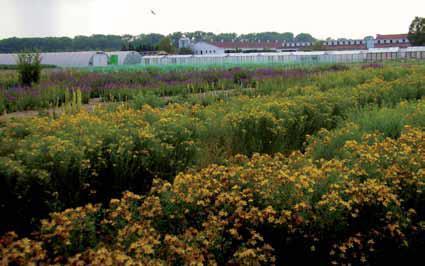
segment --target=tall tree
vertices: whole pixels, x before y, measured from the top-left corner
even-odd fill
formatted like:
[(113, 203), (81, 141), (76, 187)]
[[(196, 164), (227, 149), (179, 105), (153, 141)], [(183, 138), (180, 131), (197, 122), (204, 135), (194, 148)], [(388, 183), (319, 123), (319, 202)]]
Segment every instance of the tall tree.
[(178, 47), (178, 43), (180, 38), (183, 37), (184, 34), (181, 32), (174, 32), (174, 33), (167, 35), (169, 36), (166, 36), (170, 38), (172, 42), (175, 47)]
[(415, 18), (412, 22), (409, 29), (408, 38), (410, 42), (413, 46), (421, 46), (425, 45), (425, 18), (421, 17), (415, 17)]
[(167, 52), (168, 53), (173, 53), (175, 52), (175, 48), (172, 43), (171, 39), (169, 37), (165, 37), (159, 42), (158, 46), (158, 50)]

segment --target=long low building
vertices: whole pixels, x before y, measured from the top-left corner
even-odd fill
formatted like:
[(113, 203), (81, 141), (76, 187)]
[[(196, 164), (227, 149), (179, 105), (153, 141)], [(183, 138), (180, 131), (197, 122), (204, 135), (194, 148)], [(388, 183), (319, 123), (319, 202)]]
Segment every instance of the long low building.
[[(110, 65), (124, 65), (141, 64), (142, 57), (140, 53), (132, 51), (125, 51), (107, 52), (107, 53), (100, 51), (88, 51), (86, 52), (69, 52), (47, 53), (41, 53), (41, 63), (44, 65), (52, 65), (60, 67), (102, 67)], [(18, 58), (18, 54), (0, 54), (0, 65), (16, 65)]]
[[(46, 65), (52, 65), (60, 67), (78, 67), (101, 66), (108, 66), (108, 56), (105, 52), (88, 51), (86, 52), (69, 52), (47, 53), (41, 53), (41, 64)], [(18, 60), (18, 54), (0, 54), (0, 65), (16, 65)]]
[[(388, 48), (373, 48), (365, 50), (318, 51), (311, 52), (303, 51), (288, 52), (238, 53), (225, 54), (225, 53), (216, 54), (212, 53), (193, 55), (160, 55), (142, 56), (136, 52), (113, 52), (109, 53), (97, 52), (57, 53), (42, 53), (42, 64), (53, 65), (61, 67), (80, 67), (101, 66), (130, 64), (141, 65), (199, 65), (261, 63), (293, 64), (316, 63), (347, 63), (370, 62), (399, 59), (425, 59), (425, 47), (409, 47), (405, 48), (393, 47)], [(17, 55), (13, 54), (0, 54), (0, 65), (12, 65), (16, 64)], [(110, 60), (115, 57), (114, 62)]]
[(282, 41), (235, 41), (210, 41), (201, 41), (193, 43), (187, 38), (182, 38), (179, 43), (179, 45), (183, 45), (184, 48), (191, 48), (194, 54), (199, 55), (205, 55), (231, 53), (244, 52), (273, 51), (277, 52), (288, 51), (301, 51), (317, 49), (319, 45), (321, 50), (366, 50), (370, 48), (386, 48), (393, 47), (406, 48), (410, 46), (410, 43), (407, 37), (407, 34), (395, 34), (385, 35), (377, 34), (375, 38), (370, 36), (363, 39), (348, 39), (332, 40), (312, 42), (300, 42), (296, 41), (292, 42)]
[(411, 47), (403, 48), (393, 47), (391, 48), (374, 48), (363, 50), (320, 51), (308, 52), (304, 51), (263, 53), (243, 53), (195, 55), (184, 55), (144, 56), (142, 60), (142, 65), (166, 65), (173, 64), (182, 65), (186, 64), (193, 65), (224, 64), (253, 64), (257, 63), (296, 64), (334, 63), (348, 63), (377, 62), (387, 60), (392, 60), (396, 59), (403, 60), (416, 59), (421, 60), (425, 60), (425, 47)]

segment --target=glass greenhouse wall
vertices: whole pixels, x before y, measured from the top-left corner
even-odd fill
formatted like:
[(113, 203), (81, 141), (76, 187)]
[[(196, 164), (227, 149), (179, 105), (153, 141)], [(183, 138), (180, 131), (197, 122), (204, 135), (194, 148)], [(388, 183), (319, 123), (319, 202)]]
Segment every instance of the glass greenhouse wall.
[(141, 62), (142, 65), (167, 65), (171, 64), (184, 65), (202, 65), (233, 64), (296, 64), (340, 63), (352, 63), (371, 62), (387, 60), (406, 59), (425, 59), (425, 47), (411, 47), (406, 49), (396, 48), (389, 48), (373, 49), (358, 51), (329, 51), (307, 52), (293, 52), (271, 53), (261, 53), (213, 55), (189, 55), (179, 56), (175, 55), (155, 56), (144, 56)]
[[(242, 53), (215, 55), (166, 55), (142, 56), (138, 53), (133, 51), (103, 52), (82, 52), (60, 53), (42, 53), (42, 64), (55, 65), (61, 67), (85, 67), (115, 65), (121, 66), (126, 65), (144, 66), (159, 65), (185, 65), (196, 66), (219, 65), (237, 65), (260, 64), (309, 65), (335, 63), (343, 63), (348, 64), (352, 63), (375, 62), (390, 60), (401, 60), (408, 59), (421, 60), (425, 59), (425, 47), (411, 47), (407, 48), (378, 48), (366, 50), (344, 51), (291, 52), (269, 53)], [(17, 56), (12, 54), (0, 54), (0, 64), (11, 65), (16, 64), (16, 60)]]

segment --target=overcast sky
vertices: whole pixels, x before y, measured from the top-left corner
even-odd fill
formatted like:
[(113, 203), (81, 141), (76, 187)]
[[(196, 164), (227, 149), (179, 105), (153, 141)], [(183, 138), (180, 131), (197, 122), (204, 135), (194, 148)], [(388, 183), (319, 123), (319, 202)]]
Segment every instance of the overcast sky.
[[(135, 35), (154, 32), (165, 34), (177, 31), (211, 31), (216, 33), (227, 32), (243, 33), (269, 31), (285, 32), (289, 31), (294, 33), (307, 32), (318, 38), (334, 37), (357, 38), (362, 38), (367, 35), (398, 33), (404, 33), (408, 31), (409, 24), (415, 16), (425, 16), (425, 0), (294, 0), (290, 1), (284, 0), (209, 0), (94, 0), (0, 0), (0, 39), (8, 37), (60, 36), (90, 35), (95, 33), (108, 34), (130, 34)], [(150, 10), (154, 11), (157, 15), (151, 14)]]

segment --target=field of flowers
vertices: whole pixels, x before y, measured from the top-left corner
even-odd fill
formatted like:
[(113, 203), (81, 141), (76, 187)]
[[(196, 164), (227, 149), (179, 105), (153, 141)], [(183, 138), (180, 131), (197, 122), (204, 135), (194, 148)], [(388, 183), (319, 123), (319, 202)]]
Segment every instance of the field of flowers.
[(287, 83), (295, 79), (306, 78), (316, 73), (343, 70), (347, 68), (343, 66), (331, 65), (324, 65), (316, 68), (307, 68), (309, 67), (290, 69), (276, 66), (272, 67), (256, 68), (249, 67), (217, 68), (194, 70), (189, 68), (180, 70), (176, 69), (148, 68), (138, 69), (134, 71), (123, 71), (115, 72), (111, 71), (103, 72), (83, 70), (45, 70), (40, 83), (30, 88), (19, 85), (17, 74), (12, 71), (6, 71), (0, 72), (0, 113), (57, 107), (66, 103), (66, 94), (79, 90), (82, 94), (82, 102), (87, 103), (90, 98), (100, 98), (104, 101), (125, 101), (143, 97), (148, 93), (160, 96), (184, 95), (211, 91), (230, 90), (256, 87), (262, 82), (273, 83), (281, 88), (282, 83)]
[[(1, 264), (140, 265), (330, 265), (386, 265), (390, 263), (408, 264), (425, 256), (425, 66), (413, 64), (387, 66), (373, 65), (338, 68), (299, 70), (260, 69), (212, 70), (193, 73), (185, 72), (179, 76), (191, 75), (191, 81), (215, 73), (222, 90), (237, 90), (232, 94), (212, 94), (208, 100), (200, 96), (188, 96), (186, 91), (176, 89), (175, 98), (164, 100), (168, 90), (149, 85), (150, 95), (137, 96), (127, 103), (96, 108), (93, 112), (82, 111), (66, 113), (57, 117), (43, 116), (5, 121), (0, 126), (0, 212), (2, 216), (0, 244)], [(62, 77), (64, 89), (77, 74), (89, 85), (88, 90), (101, 91), (106, 85), (105, 77), (114, 85), (110, 91), (119, 91), (121, 82), (139, 78), (135, 73), (60, 73), (50, 73)], [(187, 89), (197, 83), (181, 79)], [(175, 72), (166, 72), (162, 77), (170, 75), (175, 83)], [(93, 77), (93, 84), (87, 82), (86, 77)]]

